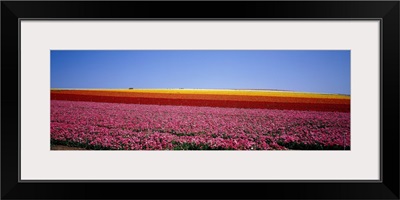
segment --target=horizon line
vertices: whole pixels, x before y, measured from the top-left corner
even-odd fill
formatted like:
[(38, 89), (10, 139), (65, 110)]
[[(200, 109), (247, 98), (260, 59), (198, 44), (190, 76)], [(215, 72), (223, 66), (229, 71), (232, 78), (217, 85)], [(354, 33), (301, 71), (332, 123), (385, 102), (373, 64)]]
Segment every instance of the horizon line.
[(283, 92), (300, 93), (319, 94), (336, 95), (351, 96), (351, 94), (335, 93), (322, 93), (316, 92), (296, 91), (292, 90), (272, 89), (241, 89), (223, 88), (225, 89), (217, 88), (219, 89), (213, 88), (139, 88), (129, 87), (127, 88), (49, 88), (52, 90), (212, 90), (216, 91), (221, 90), (231, 90), (252, 91), (258, 91), (263, 92), (261, 91), (270, 92)]

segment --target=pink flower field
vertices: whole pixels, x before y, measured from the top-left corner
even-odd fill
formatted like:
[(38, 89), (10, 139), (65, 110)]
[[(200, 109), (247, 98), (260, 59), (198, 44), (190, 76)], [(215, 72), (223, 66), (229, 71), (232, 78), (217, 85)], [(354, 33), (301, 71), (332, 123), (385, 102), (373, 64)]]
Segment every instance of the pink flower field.
[(227, 108), (161, 105), (149, 105), (71, 101), (51, 100), (51, 143), (80, 147), (88, 149), (137, 150), (290, 150), (337, 150), (350, 149), (350, 112), (328, 112), (262, 109)]

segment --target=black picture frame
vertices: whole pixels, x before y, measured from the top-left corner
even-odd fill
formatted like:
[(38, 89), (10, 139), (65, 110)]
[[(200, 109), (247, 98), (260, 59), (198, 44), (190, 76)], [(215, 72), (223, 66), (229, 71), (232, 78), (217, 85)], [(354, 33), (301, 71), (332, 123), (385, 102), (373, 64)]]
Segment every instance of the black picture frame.
[[(396, 1), (258, 1), (199, 1), (195, 2), (185, 1), (74, 1), (1, 1), (1, 143), (1, 199), (8, 199), (180, 199), (203, 199), (207, 198), (230, 199), (389, 199), (399, 199), (399, 13), (400, 3)], [(360, 19), (379, 19), (381, 23), (381, 136), (381, 170), (382, 180), (377, 182), (361, 181), (352, 182), (284, 181), (265, 182), (261, 181), (167, 181), (117, 182), (75, 181), (45, 182), (19, 182), (19, 124), (21, 108), (20, 103), (20, 80), (17, 75), (19, 71), (19, 19), (177, 19), (181, 20), (246, 19), (333, 19), (337, 20)]]

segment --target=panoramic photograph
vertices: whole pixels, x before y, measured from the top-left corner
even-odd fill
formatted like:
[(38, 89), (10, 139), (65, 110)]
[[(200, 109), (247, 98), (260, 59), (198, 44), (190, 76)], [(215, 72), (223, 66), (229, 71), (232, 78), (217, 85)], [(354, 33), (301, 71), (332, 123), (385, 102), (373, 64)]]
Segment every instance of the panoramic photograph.
[(239, 150), (253, 151), (286, 150), (290, 151), (351, 150), (350, 119), (350, 50), (344, 50), (51, 50), (50, 64), (50, 150), (154, 150), (158, 151), (173, 150)]

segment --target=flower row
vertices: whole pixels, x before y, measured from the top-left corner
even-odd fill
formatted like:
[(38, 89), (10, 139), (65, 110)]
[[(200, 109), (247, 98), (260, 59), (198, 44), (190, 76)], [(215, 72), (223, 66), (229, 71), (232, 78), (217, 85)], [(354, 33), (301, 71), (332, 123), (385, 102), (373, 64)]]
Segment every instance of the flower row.
[(113, 149), (177, 149), (181, 148), (230, 149), (313, 149), (348, 148), (350, 144), (350, 113), (284, 110), (227, 108), (180, 106), (170, 106), (105, 103), (101, 103), (74, 101), (65, 101), (51, 100), (51, 139), (58, 141), (67, 141)]

